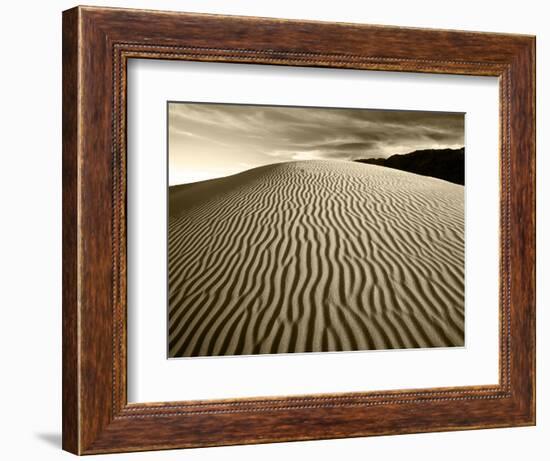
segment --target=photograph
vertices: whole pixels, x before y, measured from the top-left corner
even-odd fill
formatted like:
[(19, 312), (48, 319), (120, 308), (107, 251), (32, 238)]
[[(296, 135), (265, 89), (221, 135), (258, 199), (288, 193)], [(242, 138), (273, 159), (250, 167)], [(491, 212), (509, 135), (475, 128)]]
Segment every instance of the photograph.
[[(180, 459), (186, 455), (217, 459), (351, 459), (371, 457), (433, 461), (444, 456), (463, 461), (491, 448), (491, 458), (507, 461), (547, 451), (548, 427), (541, 426), (540, 355), (538, 309), (544, 296), (540, 238), (548, 233), (540, 214), (550, 181), (540, 180), (542, 126), (546, 126), (537, 85), (538, 71), (549, 71), (544, 47), (550, 35), (541, 7), (529, 0), (513, 11), (497, 5), (461, 4), (461, 14), (446, 14), (441, 8), (398, 0), (397, 4), (326, 3), (321, 9), (285, 1), (186, 5), (120, 2), (110, 7), (93, 0), (89, 6), (38, 2), (30, 15), (28, 6), (8, 6), (6, 43), (15, 50), (17, 72), (5, 72), (9, 120), (20, 121), (20, 129), (9, 128), (6, 173), (7, 216), (8, 294), (5, 356), (24, 377), (8, 380), (8, 420), (29, 430), (10, 432), (6, 459), (57, 459), (68, 455), (131, 454), (139, 459)], [(35, 356), (38, 344), (41, 358), (31, 367), (22, 367), (22, 357)], [(32, 119), (22, 94), (32, 96)], [(34, 410), (28, 417), (20, 409), (28, 401)], [(12, 280), (19, 269), (22, 283)]]
[(173, 358), (465, 347), (464, 265), (465, 257), (464, 187), (465, 183), (465, 113), (365, 108), (310, 107), (167, 101), (168, 300), (167, 352)]

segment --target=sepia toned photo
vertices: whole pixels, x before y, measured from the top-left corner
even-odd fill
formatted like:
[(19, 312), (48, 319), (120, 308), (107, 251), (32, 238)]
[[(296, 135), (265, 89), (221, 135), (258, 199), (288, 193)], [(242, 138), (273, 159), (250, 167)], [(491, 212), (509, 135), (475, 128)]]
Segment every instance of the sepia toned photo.
[(271, 106), (188, 102), (168, 102), (168, 354), (169, 358), (450, 347), (464, 347), (464, 220), (465, 142), (463, 113), (312, 107)]

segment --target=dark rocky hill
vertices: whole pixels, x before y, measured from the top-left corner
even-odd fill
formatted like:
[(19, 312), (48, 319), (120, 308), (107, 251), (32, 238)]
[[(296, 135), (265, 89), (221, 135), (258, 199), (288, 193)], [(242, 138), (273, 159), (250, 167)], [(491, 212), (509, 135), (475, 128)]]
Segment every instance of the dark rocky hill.
[(357, 162), (382, 166), (401, 170), (417, 174), (439, 178), (457, 184), (464, 185), (465, 171), (465, 148), (458, 149), (435, 149), (419, 150), (406, 154), (399, 154), (393, 155), (387, 158), (357, 159)]

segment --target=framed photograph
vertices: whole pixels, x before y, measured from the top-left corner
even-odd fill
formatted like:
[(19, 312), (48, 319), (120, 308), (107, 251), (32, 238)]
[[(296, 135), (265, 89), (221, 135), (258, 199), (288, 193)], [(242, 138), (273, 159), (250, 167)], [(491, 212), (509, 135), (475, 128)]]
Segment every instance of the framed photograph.
[(531, 36), (88, 7), (76, 7), (63, 13), (63, 449), (84, 454), (535, 425), (535, 38)]

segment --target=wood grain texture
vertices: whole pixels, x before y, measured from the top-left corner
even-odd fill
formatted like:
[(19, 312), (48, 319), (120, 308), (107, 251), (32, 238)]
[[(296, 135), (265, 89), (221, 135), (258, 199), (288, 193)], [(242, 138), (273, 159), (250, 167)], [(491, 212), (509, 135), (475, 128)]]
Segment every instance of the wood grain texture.
[(71, 10), (63, 16), (62, 75), (62, 97), (63, 101), (62, 130), (62, 233), (62, 287), (62, 391), (63, 411), (62, 444), (64, 449), (73, 452), (79, 452), (79, 414), (78, 409), (79, 389), (78, 372), (79, 368), (78, 351), (78, 253), (77, 245), (78, 211), (77, 197), (78, 179), (78, 96), (78, 10)]
[[(63, 13), (63, 448), (79, 454), (312, 439), (528, 425), (535, 422), (535, 228), (534, 37), (526, 36), (327, 23), (84, 7), (79, 7)], [(126, 62), (133, 58), (213, 61), (496, 76), (500, 77), (501, 239), (500, 313), (500, 381), (498, 385), (400, 391), (208, 401), (127, 404), (126, 391)]]

